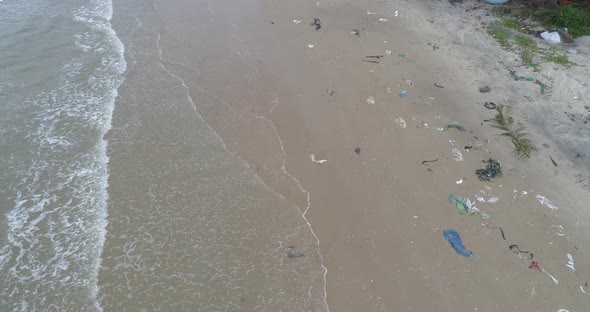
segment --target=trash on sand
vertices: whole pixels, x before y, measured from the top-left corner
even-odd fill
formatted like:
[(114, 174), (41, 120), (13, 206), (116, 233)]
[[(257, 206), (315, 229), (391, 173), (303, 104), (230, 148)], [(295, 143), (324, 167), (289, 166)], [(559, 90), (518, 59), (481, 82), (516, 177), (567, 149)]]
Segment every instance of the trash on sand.
[(320, 19), (316, 18), (314, 18), (314, 20), (310, 25), (315, 27), (315, 30), (318, 31), (322, 27)]
[(397, 118), (396, 121), (400, 126), (400, 127), (405, 128), (406, 128), (407, 125), (404, 119), (401, 116)]
[(428, 173), (429, 172), (433, 172), (433, 169), (431, 168), (427, 168)]
[(361, 151), (361, 148), (360, 147), (356, 147), (354, 150), (354, 152), (358, 155), (360, 155)]
[(520, 250), (518, 245), (510, 245), (509, 248), (513, 253), (517, 254), (522, 262), (525, 263), (533, 260), (534, 254), (531, 253), (527, 251), (522, 251)]
[(480, 213), (480, 210), (475, 207), (469, 198), (463, 197), (456, 197), (455, 195), (451, 194), (448, 198), (449, 202), (456, 207), (460, 214), (464, 214), (469, 215), (473, 214), (476, 212)]
[(435, 162), (439, 160), (440, 159), (435, 159), (433, 160), (426, 160), (422, 161), (422, 165), (426, 165), (424, 164)]
[(369, 55), (364, 57), (369, 58), (374, 58), (379, 59), (385, 56), (383, 55)]
[(484, 203), (487, 201), (481, 196), (477, 195), (475, 196), (478, 201)]
[(464, 182), (462, 181), (464, 180), (460, 179), (456, 181), (456, 184), (461, 184)]
[(556, 312), (571, 312), (568, 310), (564, 309), (560, 309)]
[(463, 156), (461, 152), (461, 151), (456, 148), (454, 148), (453, 150), (452, 148), (452, 153), (455, 158), (456, 161), (463, 161)]
[(502, 172), (500, 163), (497, 161), (490, 158), (489, 160), (482, 162), (487, 163), (487, 164), (485, 169), (479, 169), (475, 171), (475, 173), (478, 177), (480, 181), (491, 181), (491, 179), (502, 176)]
[(528, 268), (530, 269), (534, 269), (539, 271), (540, 272), (541, 270), (539, 266), (538, 267), (538, 262), (534, 260), (532, 260), (531, 263)]
[(550, 156), (550, 159), (552, 163), (555, 167), (558, 167), (558, 165), (554, 159)]
[(488, 86), (482, 86), (484, 87), (480, 87), (479, 90), (482, 93), (487, 93), (491, 92), (491, 88)]
[(287, 256), (290, 258), (296, 258), (303, 257), (304, 255), (304, 254), (300, 252), (293, 246), (289, 246), (288, 249)]
[(386, 49), (385, 52), (386, 55), (391, 55), (392, 53), (392, 51), (388, 49)]
[(588, 289), (588, 282), (586, 282), (585, 285), (580, 286), (580, 290), (585, 294), (590, 296), (590, 294), (587, 289)]
[(398, 57), (403, 58), (407, 57), (406, 56), (405, 54), (398, 54)]
[(459, 234), (456, 230), (452, 229), (448, 230), (444, 230), (443, 234), (445, 238), (450, 244), (453, 249), (459, 254), (465, 257), (470, 257), (474, 254), (464, 246), (461, 238)]
[(440, 85), (439, 85), (436, 83), (433, 84), (438, 88), (444, 88), (444, 86)]
[(537, 194), (536, 197), (537, 199), (541, 204), (546, 206), (551, 209), (558, 209), (558, 207), (553, 204), (548, 198), (542, 195)]
[(399, 16), (399, 12), (397, 11), (395, 11), (394, 14), (395, 17)]
[(293, 24), (299, 24), (302, 22), (299, 20), (295, 20), (297, 19), (293, 20)]
[(367, 15), (375, 15), (376, 13), (368, 11), (367, 10)]
[(404, 99), (408, 97), (408, 92), (407, 90), (403, 90), (400, 94), (400, 98), (404, 98)]
[(356, 29), (352, 29), (354, 30), (350, 33), (358, 37), (359, 39), (360, 37), (360, 31)]
[(428, 128), (428, 126), (429, 126), (427, 122), (422, 121), (415, 127), (420, 128), (424, 128), (422, 127)]
[(574, 260), (572, 255), (569, 253), (566, 254), (566, 255), (568, 259), (568, 263), (564, 265), (569, 268), (573, 271), (575, 272), (574, 264)]
[(509, 70), (510, 75), (517, 81), (529, 81), (534, 83), (540, 86), (540, 90), (541, 94), (544, 94), (546, 89), (547, 89), (547, 85), (544, 84), (537, 79), (533, 77), (530, 77), (518, 76), (515, 70)]
[(380, 63), (378, 61), (370, 60), (363, 60), (363, 62), (371, 63), (378, 64)]
[(444, 127), (444, 131), (445, 131), (452, 128), (456, 129), (461, 132), (465, 132), (466, 131), (464, 127), (460, 125), (448, 125)]
[(310, 154), (309, 156), (312, 162), (313, 162), (317, 164), (322, 164), (328, 161), (325, 159), (316, 160), (316, 159), (314, 154)]
[(389, 20), (385, 18), (379, 18), (378, 21), (381, 22), (388, 22)]
[(314, 45), (312, 44), (308, 44), (309, 49), (310, 48), (314, 48)]
[(413, 82), (411, 81), (413, 80), (405, 80), (406, 84), (407, 84), (413, 87), (415, 86)]
[(490, 203), (495, 203), (500, 199), (497, 197), (492, 197), (488, 199), (487, 202)]
[(540, 35), (544, 40), (550, 43), (557, 43), (561, 42), (561, 37), (558, 31), (548, 32), (550, 31), (543, 31), (545, 32), (541, 32)]
[(492, 110), (496, 109), (497, 105), (493, 102), (485, 102), (484, 105), (485, 108)]
[(389, 95), (393, 94), (392, 93), (392, 89), (390, 87), (386, 87), (385, 92)]
[(541, 269), (542, 272), (546, 274), (546, 275), (552, 279), (556, 286), (557, 285), (559, 284), (559, 281), (557, 279), (544, 269)]
[(367, 98), (366, 101), (368, 104), (375, 104), (375, 101), (373, 96), (371, 96)]

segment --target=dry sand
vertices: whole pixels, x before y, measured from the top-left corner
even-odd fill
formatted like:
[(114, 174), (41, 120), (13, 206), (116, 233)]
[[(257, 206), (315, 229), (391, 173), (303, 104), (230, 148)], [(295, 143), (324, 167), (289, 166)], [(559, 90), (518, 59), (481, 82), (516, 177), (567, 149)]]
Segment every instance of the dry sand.
[[(557, 88), (542, 102), (532, 99), (528, 106), (516, 109), (516, 115), (539, 126), (530, 128), (538, 144), (549, 142), (551, 154), (561, 164), (556, 169), (548, 160), (549, 150), (542, 149), (531, 160), (515, 160), (510, 145), (483, 121), (494, 114), (482, 106), (485, 100), (514, 102), (534, 92), (536, 86), (517, 86), (498, 63), (507, 57), (483, 31), (468, 24), (470, 13), (444, 11), (445, 1), (320, 1), (254, 1), (247, 12), (226, 3), (201, 1), (198, 15), (168, 22), (169, 35), (162, 38), (164, 46), (180, 38), (176, 53), (164, 50), (174, 71), (186, 81), (199, 110), (232, 150), (246, 161), (269, 186), (303, 209), (319, 239), (324, 264), (327, 268), (327, 301), (331, 311), (524, 311), (587, 311), (590, 298), (579, 289), (589, 278), (588, 193), (574, 178), (576, 164), (554, 144), (546, 129), (546, 106), (525, 114), (532, 103), (563, 103)], [(460, 215), (447, 199), (450, 193), (475, 199), (474, 195), (500, 198), (496, 203), (477, 203), (478, 207), (490, 215), (489, 223), (504, 228), (506, 241), (497, 230), (487, 231), (478, 215)], [(503, 164), (504, 176), (493, 182), (479, 182), (474, 173), (490, 156)], [(558, 286), (546, 275), (531, 269), (509, 250), (511, 243), (534, 253), (539, 265), (560, 281)], [(453, 251), (441, 232), (456, 228), (474, 256), (466, 259)], [(552, 210), (535, 200), (537, 193), (547, 196), (560, 209)], [(479, 151), (467, 151), (463, 147), (474, 137), (484, 145)], [(435, 130), (455, 122), (464, 126), (468, 132)], [(207, 45), (207, 55), (191, 53), (192, 45)], [(574, 256), (576, 272), (566, 267), (566, 252)], [(450, 151), (455, 147), (463, 153), (464, 161), (455, 161)], [(478, 87), (489, 83), (493, 92), (487, 95), (479, 94)], [(310, 161), (309, 154), (328, 161), (320, 165)], [(317, 17), (323, 26), (318, 32), (310, 24)], [(301, 187), (312, 195), (309, 210)], [(434, 163), (422, 166), (421, 160), (440, 159)], [(193, 35), (209, 40), (192, 43)], [(408, 90), (408, 99), (399, 98), (402, 90)], [(400, 117), (407, 123), (405, 128), (395, 121)], [(300, 311), (301, 307), (287, 307), (286, 311)], [(385, 55), (378, 59), (365, 57), (369, 55)], [(350, 32), (360, 30), (360, 38)]]

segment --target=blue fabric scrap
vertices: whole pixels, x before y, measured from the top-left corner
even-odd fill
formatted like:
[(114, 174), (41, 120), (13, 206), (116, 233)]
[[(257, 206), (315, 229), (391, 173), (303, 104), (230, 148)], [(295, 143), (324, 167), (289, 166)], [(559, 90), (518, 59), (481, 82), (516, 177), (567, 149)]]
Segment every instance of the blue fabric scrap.
[(461, 238), (458, 232), (454, 229), (449, 229), (451, 230), (444, 230), (443, 234), (445, 238), (450, 244), (453, 249), (459, 254), (465, 257), (470, 257), (474, 254), (464, 246)]

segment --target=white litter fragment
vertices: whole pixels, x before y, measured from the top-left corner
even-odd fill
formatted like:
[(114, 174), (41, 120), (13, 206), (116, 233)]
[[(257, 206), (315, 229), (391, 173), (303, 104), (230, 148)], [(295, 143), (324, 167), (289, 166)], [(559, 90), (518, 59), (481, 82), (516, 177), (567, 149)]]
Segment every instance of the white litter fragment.
[(314, 48), (314, 45), (312, 44), (308, 44), (309, 49), (310, 48)]
[(386, 55), (391, 55), (392, 53), (392, 51), (388, 49), (386, 49), (385, 52)]
[(443, 128), (434, 128), (437, 130), (442, 132), (446, 129)]
[(492, 190), (492, 188), (486, 185), (485, 184), (485, 188), (489, 189), (487, 190)]
[(378, 21), (381, 22), (388, 22), (389, 20), (385, 18), (379, 18)]
[(552, 43), (557, 43), (561, 42), (561, 38), (559, 32), (556, 31), (554, 32), (545, 31), (545, 32), (540, 33), (540, 36), (546, 41)]
[(492, 197), (488, 199), (487, 202), (490, 203), (495, 203), (500, 199), (497, 197)]
[(396, 18), (399, 14), (399, 12), (397, 11), (396, 12), (395, 10), (394, 15)]
[(367, 10), (367, 15), (375, 15), (376, 13), (368, 11)]
[(486, 201), (482, 196), (476, 195), (475, 194), (476, 199), (480, 202), (485, 203)]
[(522, 190), (522, 195), (527, 195), (528, 193), (529, 192), (523, 191)]
[(300, 24), (301, 22), (301, 20), (295, 20), (297, 19), (293, 20), (293, 24)]
[(400, 127), (405, 128), (406, 128), (407, 125), (405, 120), (404, 120), (401, 116), (397, 118), (396, 121), (400, 126)]
[(556, 312), (571, 312), (565, 309), (560, 309)]
[(449, 144), (450, 142), (451, 146), (455, 146), (455, 142), (457, 141), (453, 140), (449, 140)]
[(375, 104), (375, 100), (373, 96), (371, 96), (367, 98), (366, 101), (368, 104)]
[(556, 285), (560, 284), (559, 283), (559, 281), (544, 269), (542, 269), (542, 273), (543, 272), (551, 278), (555, 284)]
[(456, 148), (454, 148), (453, 150), (452, 148), (452, 153), (456, 161), (463, 161), (463, 156), (461, 152), (461, 151)]
[(590, 296), (590, 294), (585, 290), (586, 286), (584, 285), (580, 286), (579, 285), (580, 290), (585, 294)]
[(322, 159), (318, 160), (316, 159), (314, 154), (310, 154), (309, 156), (312, 162), (316, 163), (317, 164), (322, 164), (326, 162), (328, 161), (326, 159)]
[(464, 182), (462, 181), (464, 180), (460, 179), (456, 181), (456, 184), (461, 184)]
[(553, 204), (549, 199), (542, 195), (537, 194), (536, 197), (537, 199), (541, 204), (546, 206), (551, 209), (558, 209), (558, 207)]
[(569, 268), (573, 271), (575, 272), (573, 256), (571, 254), (567, 253), (568, 263), (564, 265)]

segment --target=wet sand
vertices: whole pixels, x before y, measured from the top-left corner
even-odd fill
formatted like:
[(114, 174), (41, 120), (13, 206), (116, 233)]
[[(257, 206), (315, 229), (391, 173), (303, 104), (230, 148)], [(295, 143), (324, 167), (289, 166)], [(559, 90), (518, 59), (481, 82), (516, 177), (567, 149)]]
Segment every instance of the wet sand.
[[(304, 214), (318, 238), (322, 264), (327, 267), (326, 292), (330, 311), (556, 311), (561, 308), (582, 312), (590, 298), (579, 290), (588, 277), (588, 212), (582, 210), (589, 194), (534, 156), (531, 160), (515, 160), (508, 142), (482, 121), (494, 115), (482, 106), (478, 87), (485, 74), (452, 43), (433, 50), (431, 39), (447, 35), (430, 23), (428, 8), (420, 3), (401, 1), (332, 1), (328, 2), (244, 1), (234, 4), (215, 2), (177, 0), (158, 4), (159, 15), (165, 25), (160, 44), (164, 65), (185, 83), (199, 113), (223, 140), (229, 150), (247, 163), (252, 173)], [(486, 229), (478, 215), (463, 216), (447, 202), (450, 194), (472, 198), (476, 195), (500, 198), (496, 203), (477, 203), (477, 207), (490, 215), (489, 224), (504, 228), (506, 241), (497, 230)], [(491, 157), (503, 163), (504, 176), (493, 182), (479, 182), (473, 171), (484, 166), (481, 161)], [(539, 265), (560, 281), (558, 286), (545, 274), (531, 269), (507, 248), (513, 244), (534, 253)], [(464, 258), (453, 251), (441, 232), (455, 228), (474, 257)], [(547, 196), (560, 208), (553, 211), (535, 200), (536, 193)], [(435, 130), (455, 122), (465, 127), (467, 132)], [(571, 253), (576, 261), (576, 273), (566, 267), (566, 253)], [(313, 307), (285, 306), (283, 310), (328, 310), (320, 305)], [(483, 144), (481, 150), (464, 150), (471, 138)], [(465, 161), (456, 161), (450, 151), (455, 147), (462, 152)], [(310, 153), (328, 161), (319, 165), (309, 160)], [(319, 17), (323, 26), (317, 32), (310, 22)], [(422, 160), (440, 160), (423, 166)], [(365, 58), (371, 55), (384, 55), (379, 58)], [(407, 89), (408, 98), (399, 97)], [(350, 33), (359, 29), (360, 37)]]

